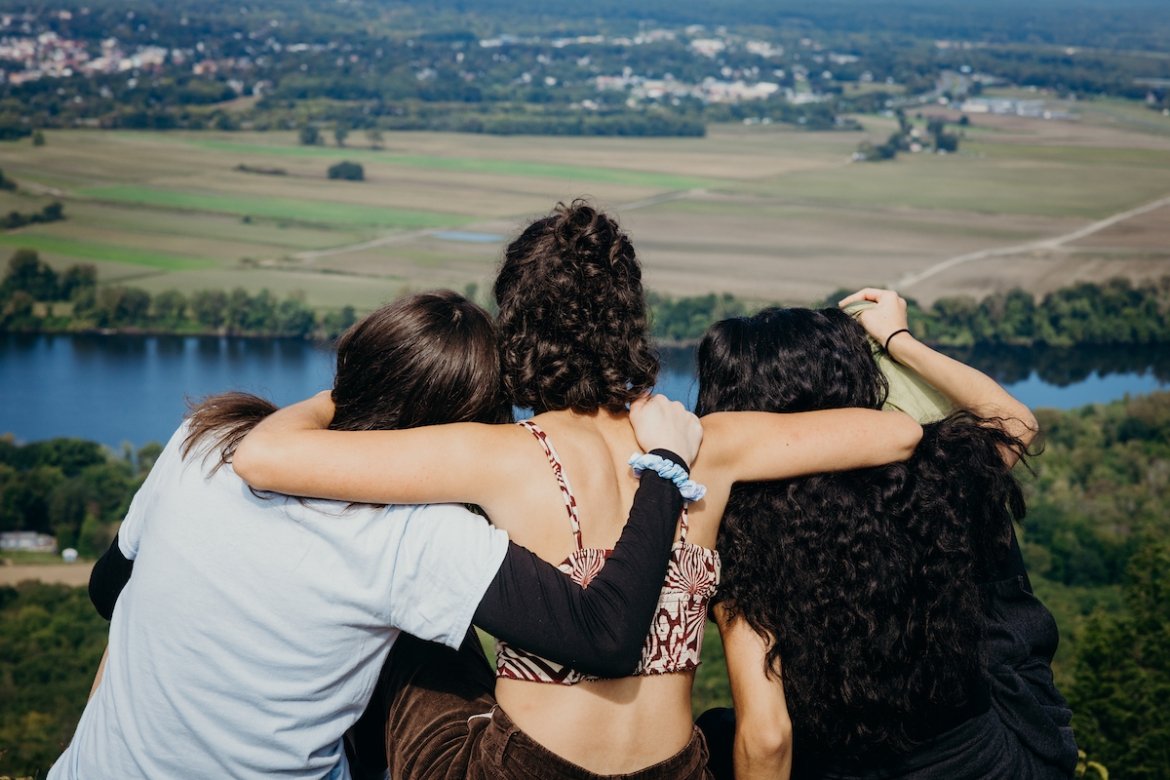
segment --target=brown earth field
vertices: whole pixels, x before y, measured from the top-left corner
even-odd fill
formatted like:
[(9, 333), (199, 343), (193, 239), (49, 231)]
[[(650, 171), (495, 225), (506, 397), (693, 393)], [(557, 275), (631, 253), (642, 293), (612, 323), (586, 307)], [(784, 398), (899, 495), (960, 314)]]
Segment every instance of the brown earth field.
[[(30, 211), (56, 198), (64, 202), (68, 220), (0, 233), (0, 252), (28, 245), (57, 267), (83, 261), (97, 264), (101, 282), (134, 284), (152, 291), (234, 287), (303, 293), (309, 304), (323, 310), (351, 304), (364, 311), (408, 289), (488, 287), (506, 240), (557, 202), (584, 195), (616, 215), (634, 239), (651, 289), (677, 295), (730, 292), (755, 301), (812, 302), (841, 287), (894, 284), (925, 303), (943, 295), (982, 294), (1018, 286), (1040, 294), (1070, 281), (1101, 281), (1117, 274), (1140, 280), (1170, 274), (1170, 205), (1112, 221), (1087, 234), (1084, 229), (1170, 196), (1170, 119), (1131, 102), (1068, 103), (1049, 99), (1053, 109), (1075, 113), (1072, 121), (974, 115), (956, 155), (904, 154), (886, 163), (851, 163), (850, 156), (862, 140), (883, 141), (895, 125), (891, 117), (860, 117), (862, 132), (807, 133), (776, 127), (713, 126), (705, 139), (499, 137), (417, 132), (386, 134), (384, 147), (299, 147), (293, 133), (151, 133), (80, 131), (49, 132), (45, 147), (0, 143), (0, 168), (21, 185), (16, 193), (0, 193), (0, 211)], [(364, 182), (329, 181), (324, 168), (344, 158), (363, 164)]]
[(48, 583), (75, 586), (83, 586), (88, 583), (93, 562), (79, 563), (72, 564), (16, 564), (0, 565), (0, 586), (10, 586), (26, 580), (37, 580)]

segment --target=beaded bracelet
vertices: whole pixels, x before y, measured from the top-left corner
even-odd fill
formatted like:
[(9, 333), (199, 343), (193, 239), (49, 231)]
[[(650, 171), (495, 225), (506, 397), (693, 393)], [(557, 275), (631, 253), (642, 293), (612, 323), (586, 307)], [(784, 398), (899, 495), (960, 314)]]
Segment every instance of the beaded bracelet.
[(636, 453), (630, 457), (628, 463), (633, 469), (636, 477), (646, 470), (653, 471), (663, 478), (672, 481), (679, 490), (684, 500), (691, 502), (700, 500), (705, 496), (706, 487), (690, 479), (688, 472), (684, 467), (658, 455)]

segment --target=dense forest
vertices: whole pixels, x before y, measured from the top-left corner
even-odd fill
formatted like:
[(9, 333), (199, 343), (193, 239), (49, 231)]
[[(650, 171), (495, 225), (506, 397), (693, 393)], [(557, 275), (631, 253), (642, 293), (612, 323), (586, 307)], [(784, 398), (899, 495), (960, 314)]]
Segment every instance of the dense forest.
[[(938, 2), (779, 4), (750, 0), (721, 4), (650, 2), (589, 4), (446, 0), (435, 5), (369, 0), (346, 2), (344, 14), (312, 2), (180, 2), (161, 5), (140, 0), (99, 0), (77, 10), (71, 2), (1, 2), (15, 22), (0, 34), (57, 34), (68, 57), (89, 57), (52, 77), (21, 78), (46, 63), (0, 59), (8, 78), (0, 81), (0, 139), (26, 136), (43, 127), (290, 129), (319, 125), (350, 130), (424, 129), (507, 134), (630, 135), (702, 135), (708, 122), (765, 119), (816, 131), (856, 127), (849, 115), (978, 94), (984, 83), (1044, 88), (1060, 96), (1145, 98), (1157, 110), (1166, 106), (1170, 61), (1161, 49), (1170, 26), (1154, 2), (1076, 3), (1081, 13), (1069, 13), (1068, 3)], [(774, 85), (776, 90), (729, 100), (703, 91), (706, 82)], [(938, 89), (943, 73), (969, 73), (956, 87)], [(661, 92), (638, 90), (649, 81), (667, 82)]]
[[(1056, 614), (1063, 636), (1057, 667), (1058, 681), (1075, 706), (1078, 740), (1091, 759), (1107, 765), (1113, 778), (1166, 778), (1170, 769), (1164, 752), (1170, 744), (1170, 719), (1162, 705), (1170, 683), (1170, 392), (1064, 412), (1039, 410), (1043, 451), (1018, 468), (1030, 505), (1022, 526), (1022, 545), (1038, 591)], [(105, 627), (82, 590), (28, 583), (0, 591), (0, 773), (31, 774), (55, 759), (77, 719), (104, 640)], [(160, 451), (158, 444), (114, 454), (90, 442), (56, 439), (19, 446), (0, 439), (0, 529), (29, 528), (57, 533), (64, 544), (75, 542), (85, 555), (94, 556), (106, 547), (132, 496)], [(697, 683), (696, 695), (701, 704), (727, 699), (727, 689), (715, 656), (710, 656)]]
[[(0, 283), (0, 332), (107, 332), (205, 334), (332, 339), (354, 322), (357, 312), (351, 307), (317, 313), (295, 294), (279, 300), (265, 289), (254, 295), (242, 290), (163, 291), (155, 295), (134, 286), (99, 285), (93, 265), (74, 265), (58, 273), (30, 249), (19, 249), (11, 256)], [(1170, 276), (1155, 281), (1136, 283), (1120, 278), (1102, 284), (1082, 283), (1050, 293), (1039, 299), (1019, 288), (978, 300), (968, 297), (940, 298), (929, 309), (910, 302), (919, 336), (932, 343), (951, 348), (994, 347), (998, 348), (1143, 345), (1170, 344)], [(695, 343), (712, 323), (724, 318), (746, 314), (761, 307), (728, 294), (676, 297), (650, 293), (653, 334), (661, 343)], [(819, 303), (831, 307), (844, 294), (843, 290)], [(465, 292), (474, 299), (477, 289), (471, 284)]]
[[(245, 290), (200, 290), (188, 294), (170, 289), (153, 296), (144, 289), (114, 284), (98, 284), (95, 265), (74, 265), (58, 273), (32, 249), (17, 249), (0, 279), (0, 332), (86, 332), (215, 333), (228, 335), (297, 338), (334, 338), (354, 322), (357, 314), (351, 305), (336, 311), (315, 312), (296, 294), (279, 300), (265, 289), (252, 296)], [(941, 346), (1061, 347), (1095, 345), (1145, 345), (1170, 343), (1170, 275), (1156, 281), (1135, 283), (1119, 277), (1102, 284), (1083, 283), (1053, 291), (1039, 299), (1017, 288), (979, 300), (969, 297), (941, 297), (929, 308), (909, 303), (919, 336)], [(738, 317), (760, 307), (728, 294), (673, 297), (650, 294), (654, 336), (668, 345), (694, 343), (710, 325), (726, 317)], [(834, 305), (844, 292), (828, 296), (820, 305)], [(466, 294), (474, 298), (477, 290), (470, 284)]]

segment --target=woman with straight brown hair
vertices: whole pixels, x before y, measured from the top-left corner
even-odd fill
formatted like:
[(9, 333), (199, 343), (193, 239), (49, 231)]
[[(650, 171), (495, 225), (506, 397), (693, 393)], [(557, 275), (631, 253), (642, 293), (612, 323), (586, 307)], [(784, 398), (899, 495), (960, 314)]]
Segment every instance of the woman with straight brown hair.
[[(643, 480), (614, 559), (588, 591), (566, 581), (558, 572), (462, 506), (358, 506), (255, 493), (234, 474), (233, 457), (242, 436), (275, 410), (270, 402), (234, 392), (200, 403), (170, 440), (132, 504), (114, 545), (95, 569), (92, 591), (100, 610), (112, 617), (106, 667), (68, 749), (48, 774), (52, 778), (350, 778), (341, 736), (357, 720), (401, 631), (459, 648), (473, 622), (557, 659), (607, 674), (626, 646), (636, 649), (656, 600), (681, 499), (675, 485), (651, 473)], [(387, 305), (355, 325), (339, 341), (331, 426), (344, 431), (409, 428), (450, 421), (499, 422), (510, 418), (511, 408), (501, 393), (494, 329), (486, 312), (453, 292), (414, 295)], [(660, 399), (640, 403), (634, 413), (641, 442), (680, 462), (693, 458), (702, 434), (695, 418)]]
[[(613, 564), (606, 556), (621, 532), (633, 494), (630, 454), (636, 467), (672, 473), (670, 464), (642, 455), (626, 406), (654, 385), (659, 364), (649, 341), (641, 272), (632, 244), (612, 218), (578, 201), (530, 224), (508, 247), (495, 286), (504, 384), (511, 402), (536, 412), (533, 418), (513, 427), (467, 423), (414, 431), (343, 432), (326, 430), (335, 410), (320, 396), (267, 417), (241, 444), (235, 462), (243, 477), (258, 488), (362, 501), (468, 501), (482, 506), (492, 521), (583, 585)], [(419, 777), (516, 778), (591, 778), (617, 775), (632, 780), (706, 778), (706, 748), (691, 719), (690, 696), (709, 600), (719, 580), (719, 560), (714, 547), (720, 517), (733, 483), (882, 464), (910, 456), (922, 429), (905, 415), (869, 410), (836, 410), (794, 415), (751, 413), (712, 415), (704, 421), (704, 444), (692, 474), (706, 489), (683, 514), (658, 603), (640, 654), (619, 679), (603, 679), (502, 641), (497, 648), (496, 700), (483, 685), (467, 696), (450, 696), (423, 683), (387, 700), (391, 775), (397, 780)], [(442, 736), (435, 741), (403, 713), (426, 714), (415, 721), (439, 726)]]

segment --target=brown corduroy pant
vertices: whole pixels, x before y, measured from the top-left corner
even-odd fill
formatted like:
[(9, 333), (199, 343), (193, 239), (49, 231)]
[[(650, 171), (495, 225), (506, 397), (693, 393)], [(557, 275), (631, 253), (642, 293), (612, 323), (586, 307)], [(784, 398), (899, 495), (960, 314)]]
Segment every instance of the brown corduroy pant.
[(616, 780), (708, 780), (707, 751), (703, 737), (697, 729), (686, 747), (673, 757), (650, 767), (622, 775), (600, 775), (588, 771), (552, 753), (515, 726), (494, 700), (495, 675), (473, 630), (468, 635), (459, 651), (402, 634), (390, 652), (372, 703), (346, 739), (354, 780), (381, 777), (388, 765), (392, 780)]

